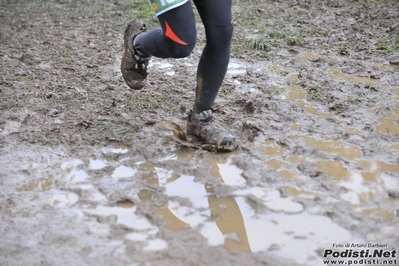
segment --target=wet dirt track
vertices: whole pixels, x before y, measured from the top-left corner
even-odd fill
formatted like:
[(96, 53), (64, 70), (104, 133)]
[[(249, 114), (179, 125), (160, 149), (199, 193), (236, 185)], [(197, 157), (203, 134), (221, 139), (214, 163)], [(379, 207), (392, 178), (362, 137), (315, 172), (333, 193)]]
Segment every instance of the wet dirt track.
[[(131, 18), (145, 14), (144, 3), (137, 1), (60, 1), (48, 2), (36, 0), (28, 3), (20, 1), (1, 1), (0, 164), (0, 265), (323, 265), (323, 252), (335, 243), (383, 243), (390, 250), (399, 248), (399, 53), (399, 11), (397, 1), (294, 1), (289, 3), (272, 1), (234, 1), (235, 34), (230, 65), (216, 104), (216, 117), (240, 139), (240, 149), (230, 153), (217, 153), (182, 147), (172, 139), (172, 133), (154, 127), (159, 121), (172, 121), (184, 127), (186, 114), (193, 102), (196, 66), (205, 41), (202, 24), (198, 23), (198, 46), (190, 57), (178, 60), (153, 59), (149, 67), (148, 86), (141, 91), (130, 91), (124, 83), (119, 70), (124, 25)], [(141, 19), (151, 28), (157, 25), (150, 15)]]

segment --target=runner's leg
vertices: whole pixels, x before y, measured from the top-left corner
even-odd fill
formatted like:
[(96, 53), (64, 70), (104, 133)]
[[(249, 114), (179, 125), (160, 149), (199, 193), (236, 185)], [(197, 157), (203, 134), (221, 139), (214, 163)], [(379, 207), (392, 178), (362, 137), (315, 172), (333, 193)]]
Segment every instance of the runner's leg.
[(197, 77), (196, 96), (194, 108), (194, 112), (199, 113), (204, 110), (208, 110), (212, 108), (224, 78), (227, 68), (229, 62), (231, 42), (233, 30), (231, 9), (232, 1), (230, 0), (194, 0), (194, 2), (200, 15), (205, 27), (207, 42), (203, 51), (198, 67)]
[(134, 41), (135, 48), (141, 52), (157, 57), (164, 58), (180, 58), (188, 56), (194, 48), (196, 39), (196, 29), (194, 15), (190, 1), (178, 7), (168, 11), (158, 16), (159, 21), (163, 29), (155, 29), (138, 36), (137, 40)]

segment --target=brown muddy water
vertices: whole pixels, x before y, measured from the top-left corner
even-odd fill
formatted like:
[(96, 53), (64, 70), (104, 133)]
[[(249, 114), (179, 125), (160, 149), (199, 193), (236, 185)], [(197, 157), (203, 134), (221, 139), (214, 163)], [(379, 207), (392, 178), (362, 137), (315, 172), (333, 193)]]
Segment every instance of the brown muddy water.
[[(36, 0), (28, 3), (0, 1), (1, 20), (0, 147), (0, 265), (316, 265), (324, 265), (326, 249), (336, 252), (370, 250), (399, 251), (399, 76), (398, 31), (399, 11), (397, 1), (305, 1), (283, 2), (235, 1), (233, 9), (236, 18), (231, 60), (226, 77), (215, 106), (216, 119), (239, 138), (240, 147), (234, 152), (218, 153), (184, 147), (173, 140), (172, 133), (153, 126), (162, 121), (170, 121), (185, 127), (186, 114), (193, 102), (196, 66), (205, 41), (202, 25), (198, 23), (198, 45), (190, 57), (178, 60), (153, 58), (149, 66), (149, 85), (141, 91), (130, 91), (124, 83), (119, 70), (123, 27), (129, 18), (143, 14), (139, 1), (59, 1), (55, 3)], [(379, 258), (391, 265), (398, 265), (394, 257)], [(143, 19), (151, 28), (157, 25), (151, 16)], [(344, 262), (361, 265), (358, 259), (346, 257)], [(289, 36), (296, 36), (297, 43), (286, 44)]]

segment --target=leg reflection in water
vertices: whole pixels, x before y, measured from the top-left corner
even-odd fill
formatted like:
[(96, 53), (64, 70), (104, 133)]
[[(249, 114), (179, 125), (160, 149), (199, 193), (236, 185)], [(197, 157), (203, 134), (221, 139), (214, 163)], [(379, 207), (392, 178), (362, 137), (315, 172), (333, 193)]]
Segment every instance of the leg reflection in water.
[[(165, 186), (167, 196), (175, 196), (189, 199), (194, 208), (183, 207), (178, 203), (170, 201), (167, 203), (159, 203), (160, 206), (155, 210), (155, 214), (160, 215), (165, 223), (163, 229), (168, 230), (181, 231), (207, 223), (208, 227), (212, 227), (211, 232), (219, 231), (218, 236), (206, 234), (208, 238), (218, 238), (225, 248), (238, 251), (251, 252), (243, 217), (234, 196), (220, 197), (213, 196), (214, 192), (211, 184), (201, 185), (193, 181), (195, 178), (188, 176), (180, 176), (164, 169), (160, 169), (148, 164), (142, 164), (139, 166), (148, 171), (142, 178), (150, 187)], [(154, 198), (154, 192), (150, 189), (143, 189), (137, 194), (142, 202), (150, 202), (153, 204), (158, 204)], [(213, 176), (224, 182), (216, 162), (211, 162), (212, 167), (211, 171)], [(214, 220), (214, 222), (209, 222), (209, 220)]]

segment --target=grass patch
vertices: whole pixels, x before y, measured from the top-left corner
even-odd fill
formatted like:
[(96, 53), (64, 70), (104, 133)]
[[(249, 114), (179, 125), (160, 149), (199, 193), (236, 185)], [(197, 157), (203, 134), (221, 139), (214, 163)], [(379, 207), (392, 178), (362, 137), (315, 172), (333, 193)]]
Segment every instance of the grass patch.
[(150, 18), (154, 16), (154, 12), (152, 8), (147, 0), (132, 0), (131, 2), (131, 6), (135, 8), (135, 11), (132, 12), (134, 17), (137, 19), (146, 19)]
[(0, 109), (1, 111), (6, 110), (12, 109), (15, 108), (21, 108), (23, 106), (18, 100), (14, 99), (9, 99), (9, 100), (4, 102), (0, 102)]
[(248, 40), (247, 41), (247, 47), (248, 47), (255, 50), (264, 50), (262, 51), (268, 50), (268, 48), (271, 44), (270, 40), (262, 37), (258, 38), (252, 38)]
[(360, 103), (361, 101), (359, 97), (350, 97), (348, 100), (349, 103), (352, 104)]
[(384, 51), (390, 53), (395, 53), (397, 50), (398, 52), (399, 42), (399, 37), (398, 37), (395, 39), (390, 39), (387, 37), (383, 37), (376, 45), (376, 50)]
[(308, 94), (307, 98), (309, 101), (313, 101), (326, 103), (330, 102), (330, 101), (332, 97), (330, 93), (329, 93), (327, 89), (323, 89), (318, 87), (313, 87), (307, 90)]
[(296, 38), (291, 37), (287, 37), (286, 39), (286, 43), (289, 45), (296, 45), (298, 42)]
[(280, 95), (286, 92), (286, 88), (282, 87), (272, 87), (270, 91), (272, 93), (270, 94), (276, 95)]

